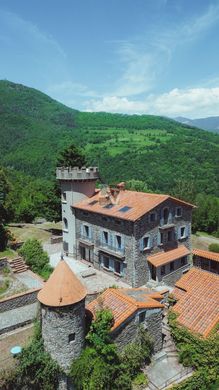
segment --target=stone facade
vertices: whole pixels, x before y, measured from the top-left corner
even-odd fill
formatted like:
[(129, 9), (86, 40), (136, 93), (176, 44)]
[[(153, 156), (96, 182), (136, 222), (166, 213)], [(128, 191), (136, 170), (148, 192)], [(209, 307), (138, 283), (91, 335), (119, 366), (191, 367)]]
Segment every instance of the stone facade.
[(43, 337), (45, 349), (49, 352), (52, 358), (57, 361), (60, 366), (64, 371), (68, 370), (73, 360), (79, 357), (84, 347), (85, 333), (85, 301), (84, 301), (71, 305), (58, 308), (54, 307), (48, 307), (42, 304), (41, 305), (42, 336)]
[[(114, 273), (124, 279), (124, 281), (134, 287), (138, 287), (144, 285), (153, 277), (151, 265), (147, 262), (147, 256), (157, 253), (177, 248), (180, 244), (184, 244), (191, 251), (191, 220), (192, 208), (172, 200), (167, 200), (151, 211), (143, 216), (138, 220), (134, 222), (84, 211), (79, 209), (74, 209), (76, 232), (76, 246), (75, 251), (77, 259), (84, 259), (92, 263), (95, 268), (108, 272)], [(161, 270), (157, 268), (156, 278), (156, 282), (161, 282), (165, 278), (161, 274)], [(108, 232), (109, 243), (103, 245), (102, 236), (104, 232)], [(184, 270), (184, 266), (179, 258), (174, 268)], [(116, 248), (116, 236), (121, 236), (121, 249)], [(145, 237), (148, 237), (148, 247), (145, 248), (141, 245)], [(83, 232), (85, 224), (88, 228), (90, 235), (86, 237)], [(166, 221), (164, 217), (164, 210), (168, 210), (168, 217)], [(180, 216), (175, 215), (177, 208), (181, 209)], [(167, 264), (165, 277), (170, 271)], [(186, 233), (180, 238), (181, 229)], [(176, 275), (180, 277), (183, 273), (179, 271)], [(104, 264), (104, 256), (107, 264)], [(190, 260), (186, 258), (186, 264)]]
[(132, 317), (125, 321), (121, 326), (111, 333), (112, 338), (117, 345), (120, 351), (128, 344), (134, 342), (138, 337), (139, 328), (140, 324), (139, 317), (140, 313), (145, 314), (145, 319), (140, 323), (149, 334), (154, 343), (154, 352), (156, 353), (162, 349), (162, 309), (148, 309), (139, 311)]

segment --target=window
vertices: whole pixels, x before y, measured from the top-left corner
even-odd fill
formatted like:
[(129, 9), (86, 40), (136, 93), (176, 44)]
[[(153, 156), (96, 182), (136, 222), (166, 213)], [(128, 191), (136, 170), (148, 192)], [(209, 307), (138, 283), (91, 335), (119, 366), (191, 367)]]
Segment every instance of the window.
[(75, 333), (71, 333), (73, 334), (69, 334), (68, 338), (68, 342), (71, 343), (75, 341)]
[(64, 216), (63, 220), (64, 230), (68, 230), (68, 222), (66, 218)]
[(107, 269), (109, 269), (109, 257), (105, 256), (103, 256), (103, 266)]
[(170, 263), (170, 271), (174, 271), (174, 261)]
[(185, 227), (181, 227), (180, 230), (180, 238), (184, 238), (185, 236)]
[(177, 217), (181, 217), (182, 215), (182, 208), (181, 207), (177, 207), (176, 209), (175, 216)]
[(66, 198), (67, 200), (66, 196), (66, 192), (63, 192), (62, 195), (62, 201), (65, 202), (66, 202)]
[(121, 274), (121, 263), (120, 262), (115, 260), (114, 263), (114, 272), (118, 274)]
[(85, 225), (84, 226), (84, 233), (87, 238), (89, 238), (90, 234), (90, 230), (89, 226)]
[(103, 240), (105, 244), (108, 244), (109, 239), (109, 235), (107, 231), (104, 231), (103, 234)]
[(116, 247), (119, 249), (121, 249), (122, 245), (122, 241), (121, 236), (117, 235), (115, 236), (116, 238)]
[(149, 248), (149, 237), (144, 237), (143, 240), (143, 249), (145, 249)]
[(146, 311), (139, 313), (139, 323), (143, 323), (145, 321), (146, 315)]
[(181, 258), (181, 266), (184, 266), (186, 263), (186, 257), (185, 256)]
[(155, 213), (151, 213), (150, 216), (150, 222), (154, 222), (156, 219), (156, 214)]
[(170, 231), (172, 230), (168, 231), (168, 242), (172, 241), (172, 231)]
[(161, 275), (165, 275), (166, 271), (165, 270), (165, 265), (164, 265), (162, 266), (161, 267)]
[(163, 244), (164, 240), (164, 236), (163, 232), (160, 232), (160, 244)]

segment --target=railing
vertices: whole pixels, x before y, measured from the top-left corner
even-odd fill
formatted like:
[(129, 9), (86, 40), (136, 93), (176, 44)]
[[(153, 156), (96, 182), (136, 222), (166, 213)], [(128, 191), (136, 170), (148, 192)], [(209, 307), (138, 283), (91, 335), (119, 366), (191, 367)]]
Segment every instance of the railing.
[(182, 266), (167, 274), (163, 276), (162, 280), (165, 282), (165, 280), (169, 278), (171, 276), (177, 273), (178, 272), (183, 272), (190, 269), (191, 268), (191, 264), (190, 263), (186, 263), (186, 264)]
[(149, 382), (149, 386), (151, 390), (164, 390), (177, 381), (178, 381), (181, 379), (187, 378), (185, 377), (194, 371), (193, 370), (191, 367), (187, 367), (182, 370), (177, 374), (173, 376), (169, 379), (166, 381), (160, 386), (155, 385), (150, 379)]
[(90, 236), (80, 234), (78, 238), (79, 239), (85, 240), (86, 241), (93, 242), (93, 241), (92, 237), (88, 237)]
[(100, 240), (99, 242), (98, 240), (98, 246), (107, 250), (107, 249), (111, 251), (116, 253), (123, 254), (125, 253), (125, 248), (123, 247), (119, 247), (113, 246)]

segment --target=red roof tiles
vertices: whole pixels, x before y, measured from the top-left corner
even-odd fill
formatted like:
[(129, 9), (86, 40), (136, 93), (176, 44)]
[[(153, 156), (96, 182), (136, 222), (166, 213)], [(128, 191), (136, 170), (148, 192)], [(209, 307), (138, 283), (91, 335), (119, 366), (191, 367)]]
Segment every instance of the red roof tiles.
[(161, 252), (147, 257), (147, 261), (149, 262), (156, 267), (158, 267), (168, 263), (174, 260), (178, 259), (187, 255), (190, 254), (190, 250), (186, 247), (183, 245), (182, 245), (177, 248), (166, 252)]
[(179, 279), (175, 285), (176, 287), (173, 291), (173, 293), (178, 300), (176, 304), (173, 308), (174, 311), (179, 314), (178, 319), (179, 323), (193, 331), (200, 334), (206, 338), (219, 321), (219, 276), (197, 268), (193, 268)]
[(194, 249), (192, 253), (194, 254), (192, 255), (196, 255), (200, 257), (215, 261), (219, 262), (219, 253), (217, 253), (209, 251), (197, 249)]
[(110, 288), (105, 291), (96, 299), (88, 304), (86, 308), (95, 316), (95, 311), (100, 309), (103, 307), (108, 308), (112, 311), (114, 319), (114, 324), (111, 330), (114, 330), (139, 309), (142, 308), (152, 309), (153, 308), (163, 308), (164, 305), (159, 302), (164, 298), (161, 294), (149, 290), (145, 288), (133, 289), (116, 289)]
[[(111, 216), (127, 220), (134, 221), (153, 209), (157, 206), (165, 201), (165, 200), (170, 199), (179, 204), (185, 205), (189, 207), (194, 207), (193, 205), (172, 197), (168, 195), (145, 193), (125, 190), (120, 192), (115, 203), (111, 208), (107, 208), (99, 203), (100, 192), (92, 197), (75, 204), (73, 207), (87, 211), (98, 213), (105, 215)], [(128, 208), (126, 212), (119, 211), (122, 208), (126, 206)], [(96, 200), (96, 203), (92, 202)]]
[(86, 289), (78, 279), (64, 260), (61, 260), (58, 264), (40, 292), (38, 294), (38, 300), (42, 303), (48, 306), (57, 307), (69, 305), (79, 302), (85, 298), (87, 293)]

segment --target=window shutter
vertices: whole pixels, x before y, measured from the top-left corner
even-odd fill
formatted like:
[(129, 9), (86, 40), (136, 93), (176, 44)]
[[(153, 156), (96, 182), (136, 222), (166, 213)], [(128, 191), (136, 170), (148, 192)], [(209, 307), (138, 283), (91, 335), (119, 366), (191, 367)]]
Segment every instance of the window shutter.
[(109, 245), (113, 247), (114, 245), (114, 238), (113, 233), (109, 233)]
[(186, 225), (185, 230), (185, 234), (186, 232), (185, 236), (188, 237), (190, 232), (190, 226), (188, 225)]
[(157, 242), (158, 247), (161, 243), (160, 235), (160, 231), (158, 229)]
[(149, 234), (148, 248), (151, 248), (152, 246), (152, 238)]
[(110, 258), (109, 261), (109, 269), (112, 271), (114, 271), (114, 263), (113, 259)]
[(173, 218), (172, 217), (172, 211), (169, 211), (169, 215), (168, 220), (169, 223), (172, 223)]
[(178, 241), (181, 237), (181, 227), (178, 227)]
[(89, 238), (92, 239), (93, 235), (93, 231), (91, 226), (89, 226)]
[(144, 247), (143, 239), (144, 238), (140, 239), (140, 251), (143, 251)]
[(84, 234), (84, 226), (82, 225), (80, 226), (81, 236), (85, 235)]
[(121, 250), (124, 250), (124, 238), (125, 237), (121, 236)]
[(163, 211), (164, 210), (160, 210), (160, 225), (162, 226), (164, 224)]

